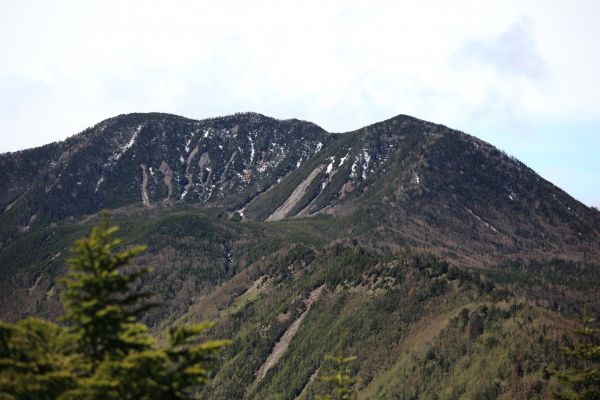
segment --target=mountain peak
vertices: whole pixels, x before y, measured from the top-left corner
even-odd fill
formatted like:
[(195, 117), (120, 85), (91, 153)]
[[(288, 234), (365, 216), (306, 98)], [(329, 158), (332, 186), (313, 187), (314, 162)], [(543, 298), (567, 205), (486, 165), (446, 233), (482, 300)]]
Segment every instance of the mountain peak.
[[(252, 111), (212, 119), (194, 120), (166, 113), (136, 113), (120, 115), (103, 121), (81, 134), (51, 146), (0, 156), (0, 176), (9, 189), (0, 196), (1, 221), (4, 227), (21, 227), (11, 233), (5, 232), (3, 240), (28, 230), (31, 225), (94, 213), (104, 208), (171, 206), (190, 203), (239, 212), (246, 219), (274, 221), (289, 218), (303, 218), (325, 214), (340, 217), (373, 213), (372, 225), (395, 230), (416, 241), (443, 241), (460, 233), (462, 242), (487, 243), (479, 246), (482, 255), (490, 245), (504, 247), (508, 253), (517, 248), (535, 248), (541, 243), (537, 238), (556, 237), (556, 248), (564, 248), (558, 238), (565, 238), (584, 247), (586, 240), (598, 240), (600, 225), (598, 215), (496, 148), (476, 138), (440, 125), (402, 114), (348, 133), (333, 135), (312, 123), (295, 119), (278, 120)], [(428, 232), (420, 232), (418, 225), (429, 225)]]

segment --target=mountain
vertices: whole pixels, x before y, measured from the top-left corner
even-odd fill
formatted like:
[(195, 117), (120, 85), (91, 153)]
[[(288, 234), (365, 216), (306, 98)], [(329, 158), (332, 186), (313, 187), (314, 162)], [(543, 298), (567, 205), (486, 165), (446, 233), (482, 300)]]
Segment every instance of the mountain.
[(333, 347), (340, 329), (349, 333), (350, 350), (359, 355), (360, 398), (546, 398), (557, 383), (546, 373), (559, 359), (560, 342), (584, 305), (599, 313), (600, 213), (577, 201), (516, 159), (468, 134), (403, 115), (348, 133), (329, 133), (311, 122), (275, 119), (250, 112), (199, 121), (155, 113), (123, 115), (106, 120), (64, 141), (33, 149), (0, 155), (0, 178), (5, 184), (0, 199), (0, 318), (12, 320), (29, 314), (57, 317), (61, 312), (57, 279), (62, 275), (70, 243), (99, 221), (98, 211), (106, 208), (128, 243), (146, 243), (150, 248), (137, 262), (155, 266), (155, 272), (138, 285), (153, 291), (164, 306), (146, 318), (158, 335), (174, 323), (212, 318), (218, 322), (214, 335), (235, 339), (206, 394), (213, 398), (308, 398), (321, 385), (314, 378), (323, 367), (322, 358)]
[(271, 185), (303, 160), (311, 158), (332, 137), (315, 125), (294, 120), (280, 121), (250, 113), (202, 121), (196, 121), (165, 114), (134, 114), (121, 116), (104, 121), (64, 142), (52, 144), (32, 150), (2, 155), (0, 159), (0, 175), (8, 188), (0, 200), (4, 219), (9, 218), (24, 231), (37, 219), (52, 221), (93, 213), (103, 208), (116, 208), (137, 203), (149, 206), (158, 203), (200, 202), (226, 206), (241, 203)]
[(365, 213), (370, 226), (383, 236), (427, 247), (438, 241), (444, 248), (477, 259), (483, 265), (490, 262), (489, 255), (538, 256), (562, 255), (577, 259), (598, 249), (600, 218), (598, 212), (587, 207), (542, 178), (522, 163), (477, 138), (442, 126), (402, 115), (346, 134), (330, 134), (312, 123), (295, 120), (278, 121), (253, 112), (200, 121), (164, 114), (130, 114), (109, 119), (65, 141), (30, 150), (0, 155), (0, 177), (7, 188), (0, 197), (2, 232), (2, 246), (33, 226), (89, 215), (105, 208), (114, 209), (127, 206), (171, 207), (186, 203), (238, 212), (245, 220), (268, 221), (324, 215), (359, 218)]

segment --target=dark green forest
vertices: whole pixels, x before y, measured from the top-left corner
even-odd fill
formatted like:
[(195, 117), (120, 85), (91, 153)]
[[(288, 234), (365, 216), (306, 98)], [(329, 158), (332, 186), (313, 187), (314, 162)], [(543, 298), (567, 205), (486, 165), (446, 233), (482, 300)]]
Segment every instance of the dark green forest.
[[(60, 281), (60, 296), (65, 311), (58, 323), (32, 317), (0, 325), (0, 396), (4, 399), (141, 399), (232, 398), (373, 399), (397, 398), (452, 399), (530, 398), (597, 399), (599, 394), (600, 338), (593, 319), (586, 315), (581, 325), (554, 312), (520, 300), (480, 275), (460, 269), (431, 254), (406, 251), (385, 257), (349, 243), (340, 243), (317, 250), (306, 244), (288, 245), (238, 275), (254, 281), (252, 287), (242, 291), (219, 310), (212, 312), (194, 306), (175, 320), (150, 329), (142, 317), (161, 307), (152, 293), (141, 290), (140, 282), (153, 270), (133, 263), (147, 248), (129, 245), (114, 236), (118, 229), (105, 222), (102, 227), (94, 227), (88, 237), (76, 241), (67, 260), (67, 272)], [(302, 322), (278, 360), (261, 375), (256, 375), (299, 318)], [(176, 225), (181, 234), (185, 231), (185, 223)], [(235, 285), (235, 277), (221, 288), (227, 292), (226, 285)], [(216, 322), (197, 321), (206, 315)], [(226, 301), (213, 297), (211, 303)]]

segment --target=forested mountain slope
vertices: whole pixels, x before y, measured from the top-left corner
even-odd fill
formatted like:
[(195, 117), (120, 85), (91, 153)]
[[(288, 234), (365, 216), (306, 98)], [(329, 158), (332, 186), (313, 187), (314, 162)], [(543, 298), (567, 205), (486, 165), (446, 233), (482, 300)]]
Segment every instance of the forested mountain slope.
[(556, 382), (547, 372), (563, 360), (558, 349), (586, 303), (596, 315), (600, 309), (600, 214), (569, 196), (519, 161), (475, 137), (439, 125), (402, 115), (352, 132), (330, 134), (312, 123), (295, 120), (276, 120), (253, 112), (199, 121), (166, 114), (128, 114), (109, 119), (63, 142), (0, 156), (0, 176), (6, 189), (0, 194), (0, 319), (13, 320), (30, 314), (57, 318), (62, 312), (59, 300), (60, 283), (70, 244), (99, 222), (99, 210), (108, 209), (111, 221), (119, 226), (127, 244), (148, 244), (148, 249), (135, 263), (154, 266), (154, 272), (137, 285), (152, 291), (163, 306), (145, 317), (158, 336), (174, 323), (211, 319), (217, 321), (214, 337), (233, 339), (205, 392), (211, 398), (309, 398), (321, 388), (315, 378), (324, 367), (323, 356), (332, 349), (340, 332), (346, 332), (350, 352), (356, 354), (360, 398), (548, 398)]

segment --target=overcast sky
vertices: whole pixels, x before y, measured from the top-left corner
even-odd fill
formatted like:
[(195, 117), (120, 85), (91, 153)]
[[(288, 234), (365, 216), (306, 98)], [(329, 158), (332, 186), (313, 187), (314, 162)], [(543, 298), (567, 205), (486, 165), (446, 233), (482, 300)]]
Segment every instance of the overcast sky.
[(331, 132), (347, 131), (404, 113), (459, 129), (481, 138), (519, 158), (543, 176), (588, 205), (600, 205), (600, 1), (510, 1), (281, 1), (57, 1), (0, 0), (0, 153), (33, 147), (68, 137), (101, 120), (121, 113), (162, 111), (199, 119), (242, 111), (254, 111), (278, 118), (297, 118), (313, 121)]

